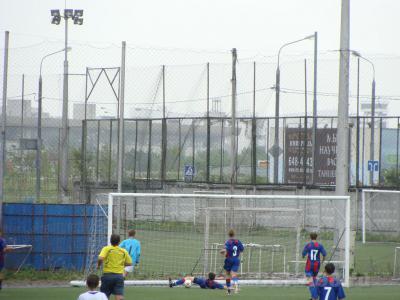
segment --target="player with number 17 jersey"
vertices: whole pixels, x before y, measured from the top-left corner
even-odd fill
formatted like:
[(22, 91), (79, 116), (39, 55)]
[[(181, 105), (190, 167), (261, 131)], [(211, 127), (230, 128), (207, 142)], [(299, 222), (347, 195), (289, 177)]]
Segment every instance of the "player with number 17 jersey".
[(305, 273), (307, 277), (316, 277), (318, 274), (320, 268), (321, 262), (321, 255), (322, 255), (324, 259), (327, 255), (326, 251), (321, 243), (316, 242), (317, 234), (313, 233), (311, 235), (310, 233), (311, 240), (310, 242), (306, 244), (303, 250), (302, 254), (303, 258), (307, 256), (307, 259), (305, 269)]

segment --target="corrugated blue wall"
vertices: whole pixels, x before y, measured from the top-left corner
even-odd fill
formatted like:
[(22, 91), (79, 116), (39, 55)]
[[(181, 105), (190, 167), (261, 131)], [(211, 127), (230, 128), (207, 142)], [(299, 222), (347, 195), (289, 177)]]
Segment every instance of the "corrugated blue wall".
[[(33, 246), (32, 251), (27, 258), (24, 266), (30, 266), (38, 270), (51, 270), (55, 269), (82, 270), (85, 266), (88, 257), (87, 256), (88, 245), (95, 239), (97, 244), (106, 244), (106, 217), (97, 211), (99, 207), (95, 205), (73, 204), (37, 204), (7, 203), (3, 205), (3, 225), (4, 236), (8, 244), (28, 244)], [(7, 254), (6, 261), (6, 268), (12, 269), (16, 269), (27, 255), (27, 248), (25, 250)], [(97, 222), (96, 230), (99, 236), (93, 236), (93, 222)]]

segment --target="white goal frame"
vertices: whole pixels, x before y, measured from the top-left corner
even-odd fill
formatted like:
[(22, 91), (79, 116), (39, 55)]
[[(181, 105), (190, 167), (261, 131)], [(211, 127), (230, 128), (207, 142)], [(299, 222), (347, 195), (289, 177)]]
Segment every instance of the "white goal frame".
[(400, 197), (400, 191), (396, 190), (388, 190), (368, 189), (363, 189), (361, 192), (361, 196), (362, 204), (361, 202), (362, 208), (362, 243), (365, 244), (366, 242), (366, 230), (367, 232), (366, 223), (366, 213), (367, 215), (366, 208), (366, 199), (365, 194), (368, 193), (372, 193), (379, 194), (377, 193), (395, 194), (399, 194)]
[[(330, 196), (322, 195), (318, 196), (300, 195), (241, 195), (237, 194), (233, 195), (221, 194), (177, 194), (155, 193), (109, 193), (108, 196), (107, 233), (108, 242), (112, 233), (113, 221), (113, 214), (109, 212), (113, 212), (114, 197), (147, 197), (168, 198), (175, 197), (179, 198), (218, 199), (260, 199), (283, 200), (281, 201), (290, 200), (320, 200), (345, 201), (345, 207), (344, 218), (345, 222), (344, 227), (344, 276), (343, 285), (348, 288), (350, 284), (350, 238), (351, 222), (350, 218), (351, 214), (351, 201), (350, 196)], [(294, 284), (296, 285), (305, 283), (305, 280), (247, 280), (246, 283), (250, 284), (273, 284), (280, 285)], [(244, 280), (240, 281), (243, 285)], [(127, 285), (130, 282), (126, 281)]]

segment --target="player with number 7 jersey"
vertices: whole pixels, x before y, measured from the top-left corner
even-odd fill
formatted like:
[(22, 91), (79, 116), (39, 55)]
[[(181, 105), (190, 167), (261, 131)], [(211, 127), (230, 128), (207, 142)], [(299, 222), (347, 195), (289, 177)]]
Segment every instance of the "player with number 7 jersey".
[(342, 286), (340, 281), (333, 276), (334, 270), (335, 272), (335, 267), (332, 263), (328, 263), (325, 267), (325, 272), (324, 276), (317, 281), (314, 286), (311, 290), (312, 298), (314, 300), (320, 299), (321, 300), (340, 300), (345, 298), (345, 294)]

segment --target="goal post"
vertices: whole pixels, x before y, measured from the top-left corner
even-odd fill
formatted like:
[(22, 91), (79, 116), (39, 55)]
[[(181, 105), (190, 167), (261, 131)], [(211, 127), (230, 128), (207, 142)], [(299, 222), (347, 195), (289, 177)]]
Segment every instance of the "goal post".
[(367, 235), (368, 231), (372, 235), (375, 233), (382, 238), (381, 234), (387, 234), (391, 235), (395, 234), (400, 235), (400, 191), (394, 190), (362, 189), (361, 194), (361, 206), (362, 242), (364, 245), (367, 241)]

